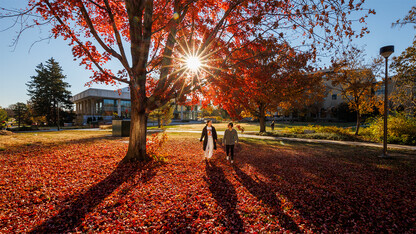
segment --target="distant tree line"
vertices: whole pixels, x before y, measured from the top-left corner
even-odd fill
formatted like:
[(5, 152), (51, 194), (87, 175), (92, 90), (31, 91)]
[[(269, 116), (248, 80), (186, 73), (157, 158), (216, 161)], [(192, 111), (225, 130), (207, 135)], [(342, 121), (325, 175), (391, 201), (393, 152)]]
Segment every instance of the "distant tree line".
[(52, 58), (45, 62), (45, 64), (41, 63), (35, 68), (36, 76), (31, 76), (28, 84), (26, 82), (28, 94), (30, 98), (27, 103), (19, 102), (11, 105), (7, 108), (3, 109), (0, 108), (0, 120), (3, 128), (6, 127), (6, 122), (12, 120), (20, 128), (26, 125), (35, 125), (62, 126), (64, 122), (72, 122), (75, 117), (75, 113), (73, 112), (71, 99), (71, 92), (67, 89), (71, 86), (63, 80), (67, 77), (63, 74), (63, 70), (57, 61)]

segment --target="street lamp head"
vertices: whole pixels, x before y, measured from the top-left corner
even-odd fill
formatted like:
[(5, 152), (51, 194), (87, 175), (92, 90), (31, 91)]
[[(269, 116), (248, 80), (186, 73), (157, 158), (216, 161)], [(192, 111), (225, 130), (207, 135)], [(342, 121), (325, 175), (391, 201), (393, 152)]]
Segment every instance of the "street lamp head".
[(392, 45), (388, 45), (390, 46), (385, 46), (380, 48), (380, 55), (387, 59), (394, 51), (394, 46)]

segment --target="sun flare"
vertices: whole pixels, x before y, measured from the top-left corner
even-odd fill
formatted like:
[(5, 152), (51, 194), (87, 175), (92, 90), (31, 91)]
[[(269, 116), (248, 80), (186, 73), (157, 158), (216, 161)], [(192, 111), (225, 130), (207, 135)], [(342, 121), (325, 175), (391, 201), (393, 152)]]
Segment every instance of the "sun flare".
[(198, 71), (200, 68), (202, 64), (200, 58), (196, 56), (191, 56), (186, 59), (186, 64), (187, 68), (191, 70), (193, 72), (198, 72)]

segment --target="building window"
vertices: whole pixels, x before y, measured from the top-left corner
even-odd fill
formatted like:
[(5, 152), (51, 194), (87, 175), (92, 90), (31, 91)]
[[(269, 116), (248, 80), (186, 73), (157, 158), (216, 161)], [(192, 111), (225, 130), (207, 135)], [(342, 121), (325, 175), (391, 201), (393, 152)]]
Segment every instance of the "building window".
[(111, 116), (114, 112), (117, 112), (117, 100), (111, 99), (104, 99), (103, 102), (103, 115), (107, 116)]
[(131, 101), (123, 100), (121, 100), (121, 116), (124, 118), (130, 118), (131, 106)]
[(103, 111), (103, 104), (102, 100), (100, 100), (95, 103), (96, 105), (96, 113), (94, 114), (98, 115), (102, 115)]
[(337, 100), (337, 94), (333, 94), (332, 96), (332, 100)]

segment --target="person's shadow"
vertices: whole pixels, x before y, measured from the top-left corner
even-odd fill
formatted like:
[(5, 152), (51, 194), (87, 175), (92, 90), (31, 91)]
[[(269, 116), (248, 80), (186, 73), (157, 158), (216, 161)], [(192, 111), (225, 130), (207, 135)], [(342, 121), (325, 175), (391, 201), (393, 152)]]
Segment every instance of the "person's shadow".
[(277, 200), (275, 193), (276, 191), (272, 186), (268, 185), (260, 180), (258, 182), (253, 179), (239, 168), (234, 165), (233, 167), (238, 178), (237, 178), (248, 191), (260, 201), (271, 209), (271, 214), (275, 216), (279, 219), (279, 224), (286, 229), (290, 230), (292, 232), (296, 233), (300, 233), (301, 231), (297, 225), (292, 218), (283, 212), (281, 208), (281, 202)]
[(107, 197), (111, 194), (121, 185), (125, 182), (135, 177), (140, 172), (144, 173), (141, 177), (142, 180), (147, 181), (155, 175), (154, 168), (157, 164), (153, 164), (152, 162), (144, 163), (131, 163), (122, 161), (113, 172), (102, 181), (88, 189), (86, 192), (75, 195), (74, 200), (70, 202), (66, 208), (62, 210), (56, 215), (50, 218), (30, 231), (30, 233), (62, 233), (71, 232), (82, 223), (82, 221), (85, 217), (90, 212)]
[(218, 205), (224, 209), (225, 213), (226, 219), (222, 221), (223, 226), (227, 228), (231, 232), (244, 232), (243, 222), (240, 216), (236, 211), (237, 201), (238, 203), (236, 191), (234, 187), (231, 182), (227, 179), (222, 169), (214, 164), (213, 162), (206, 162), (206, 173), (207, 177), (206, 179), (213, 197), (216, 201)]

